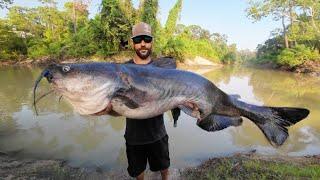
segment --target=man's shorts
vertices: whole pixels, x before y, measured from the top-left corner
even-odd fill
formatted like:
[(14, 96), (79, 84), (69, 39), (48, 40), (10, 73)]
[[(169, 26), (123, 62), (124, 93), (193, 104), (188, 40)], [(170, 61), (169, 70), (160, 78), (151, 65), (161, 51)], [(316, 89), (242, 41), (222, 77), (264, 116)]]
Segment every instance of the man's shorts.
[(149, 163), (150, 169), (152, 171), (160, 171), (169, 168), (170, 164), (169, 152), (168, 139), (168, 134), (161, 139), (153, 143), (141, 145), (130, 145), (126, 143), (126, 150), (128, 162), (128, 169), (127, 167), (128, 172), (131, 177), (136, 177), (143, 172), (146, 168), (147, 162)]

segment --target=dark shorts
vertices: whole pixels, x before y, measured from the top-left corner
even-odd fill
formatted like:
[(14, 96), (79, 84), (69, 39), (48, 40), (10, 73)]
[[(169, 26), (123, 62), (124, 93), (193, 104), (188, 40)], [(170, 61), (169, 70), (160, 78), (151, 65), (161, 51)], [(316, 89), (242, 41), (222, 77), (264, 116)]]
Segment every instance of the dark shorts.
[(136, 177), (143, 172), (146, 168), (147, 162), (149, 163), (150, 170), (153, 171), (160, 171), (169, 168), (170, 164), (169, 152), (168, 139), (168, 135), (166, 135), (166, 136), (159, 140), (155, 142), (150, 144), (140, 145), (128, 145), (126, 142), (126, 150), (128, 162), (128, 169), (127, 167), (128, 172), (131, 177)]

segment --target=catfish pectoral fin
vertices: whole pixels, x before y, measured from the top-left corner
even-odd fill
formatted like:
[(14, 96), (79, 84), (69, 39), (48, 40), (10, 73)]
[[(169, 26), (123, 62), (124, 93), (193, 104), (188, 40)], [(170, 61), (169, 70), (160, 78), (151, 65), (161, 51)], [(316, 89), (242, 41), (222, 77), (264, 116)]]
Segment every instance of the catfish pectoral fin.
[(234, 117), (224, 116), (212, 114), (198, 122), (197, 121), (197, 125), (201, 128), (207, 131), (218, 131), (226, 128), (232, 126), (239, 126), (241, 125), (243, 120), (242, 119), (241, 117)]
[(123, 104), (127, 107), (131, 109), (135, 109), (139, 107), (139, 104), (133, 100), (128, 97), (119, 95), (116, 96), (112, 98), (114, 99), (111, 101), (115, 101), (115, 100), (119, 102), (121, 102), (121, 104)]

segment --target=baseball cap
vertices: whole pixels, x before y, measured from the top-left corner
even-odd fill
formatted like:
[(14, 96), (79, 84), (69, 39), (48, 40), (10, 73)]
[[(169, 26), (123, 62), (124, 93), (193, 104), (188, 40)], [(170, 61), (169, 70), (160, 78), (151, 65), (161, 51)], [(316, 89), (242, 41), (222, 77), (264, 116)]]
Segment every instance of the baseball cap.
[(151, 26), (149, 24), (142, 22), (139, 23), (133, 26), (132, 31), (132, 37), (130, 38), (133, 38), (139, 36), (144, 35), (152, 37), (151, 28)]

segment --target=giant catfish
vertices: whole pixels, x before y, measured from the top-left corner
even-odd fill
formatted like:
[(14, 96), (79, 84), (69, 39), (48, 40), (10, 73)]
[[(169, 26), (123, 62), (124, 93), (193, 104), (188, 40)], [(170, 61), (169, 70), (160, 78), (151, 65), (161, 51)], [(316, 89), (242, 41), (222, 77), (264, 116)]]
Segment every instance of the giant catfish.
[(181, 70), (160, 68), (155, 66), (144, 66), (132, 64), (98, 63), (85, 63), (81, 64), (53, 64), (44, 69), (34, 86), (34, 98), (36, 91), (37, 85), (44, 76), (52, 86), (54, 91), (61, 94), (73, 107), (76, 111), (83, 115), (98, 115), (107, 114), (116, 116), (119, 115), (135, 119), (144, 119), (156, 116), (170, 110), (178, 107), (187, 114), (197, 119), (197, 125), (201, 128), (207, 131), (216, 131), (221, 130), (230, 126), (239, 126), (242, 122), (242, 117), (246, 117), (256, 124), (262, 131), (270, 143), (275, 146), (282, 145), (288, 136), (288, 127), (307, 117), (309, 113), (309, 109), (290, 107), (276, 107), (258, 106), (241, 101), (233, 96), (228, 95), (214, 85), (212, 82), (201, 76), (191, 72)]

